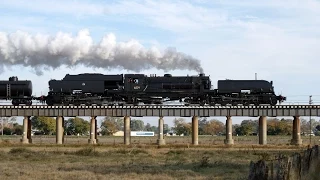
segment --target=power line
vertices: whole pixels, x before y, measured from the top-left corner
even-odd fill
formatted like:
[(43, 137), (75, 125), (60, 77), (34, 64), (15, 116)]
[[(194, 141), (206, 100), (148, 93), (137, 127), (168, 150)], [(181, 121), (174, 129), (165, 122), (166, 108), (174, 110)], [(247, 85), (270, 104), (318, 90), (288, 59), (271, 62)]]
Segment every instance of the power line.
[[(309, 104), (309, 102), (307, 101), (287, 101), (280, 104), (291, 103), (302, 103)], [(320, 101), (313, 101), (313, 103), (320, 103)]]
[[(309, 137), (310, 135), (309, 140), (309, 144), (311, 147), (311, 136), (312, 128), (311, 115), (311, 108), (310, 110), (310, 121), (309, 119), (310, 123), (310, 132), (309, 132), (310, 134)], [(312, 95), (310, 95), (309, 98), (309, 103), (310, 105), (313, 104), (312, 97)]]
[[(310, 95), (285, 95), (284, 93), (284, 96), (289, 97), (307, 97)], [(320, 95), (311, 95), (314, 97), (319, 97)]]

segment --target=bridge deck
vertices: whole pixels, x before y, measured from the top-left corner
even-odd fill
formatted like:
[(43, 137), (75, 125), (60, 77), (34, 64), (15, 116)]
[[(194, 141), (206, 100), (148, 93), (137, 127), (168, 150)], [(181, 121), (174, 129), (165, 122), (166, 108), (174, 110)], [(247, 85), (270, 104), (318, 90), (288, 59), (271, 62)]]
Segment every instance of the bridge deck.
[(267, 116), (271, 117), (282, 116), (320, 116), (320, 105), (292, 105), (262, 106), (190, 106), (172, 105), (136, 106), (49, 106), (43, 105), (21, 106), (2, 105), (4, 106), (0, 106), (0, 117), (21, 116), (64, 116), (68, 117), (81, 116), (111, 116), (115, 117), (132, 116), (138, 117), (145, 116), (174, 116), (185, 117), (198, 116), (202, 117), (217, 116), (250, 116), (254, 117), (259, 116)]

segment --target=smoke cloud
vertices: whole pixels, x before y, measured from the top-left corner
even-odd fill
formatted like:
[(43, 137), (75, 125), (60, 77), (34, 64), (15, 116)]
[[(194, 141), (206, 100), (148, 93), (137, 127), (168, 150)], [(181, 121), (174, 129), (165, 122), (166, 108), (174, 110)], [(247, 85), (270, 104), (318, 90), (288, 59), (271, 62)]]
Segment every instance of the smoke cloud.
[(44, 70), (50, 68), (54, 69), (64, 65), (70, 67), (74, 67), (80, 64), (84, 65), (88, 67), (111, 69), (117, 68), (135, 71), (136, 72), (151, 68), (156, 68), (166, 71), (179, 69), (192, 70), (202, 73), (203, 71), (199, 60), (178, 51), (174, 48), (168, 48), (162, 52), (157, 48), (153, 47), (147, 49), (136, 40), (131, 40), (127, 42), (117, 42), (115, 35), (111, 33), (104, 36), (99, 43), (95, 44), (92, 39), (88, 30), (85, 29), (78, 32), (76, 36), (61, 32), (58, 33), (54, 36), (45, 35), (41, 34), (31, 35), (25, 32), (19, 31), (9, 34), (0, 31), (0, 61), (2, 65), (0, 69), (4, 66), (22, 65), (28, 67), (32, 67), (37, 75), (42, 75)]

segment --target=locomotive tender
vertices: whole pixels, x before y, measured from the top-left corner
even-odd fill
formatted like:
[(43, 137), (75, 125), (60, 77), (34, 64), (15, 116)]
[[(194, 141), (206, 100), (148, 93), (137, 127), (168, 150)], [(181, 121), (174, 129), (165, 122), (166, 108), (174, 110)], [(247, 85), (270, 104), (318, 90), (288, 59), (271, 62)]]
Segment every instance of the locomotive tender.
[(22, 81), (18, 80), (18, 77), (14, 76), (11, 77), (10, 76), (8, 81), (3, 80), (1, 81), (0, 82), (0, 99), (8, 100), (12, 100), (12, 104), (15, 105), (23, 104), (30, 105), (32, 104), (32, 98), (33, 100), (32, 93), (32, 83), (30, 80), (26, 80)]
[[(187, 105), (191, 104), (208, 105), (213, 105), (217, 104), (224, 105), (230, 104), (235, 105), (241, 104), (245, 105), (254, 104), (254, 105), (265, 104), (275, 105), (279, 102), (285, 101), (286, 97), (275, 95), (274, 88), (272, 83), (264, 80), (218, 80), (218, 89), (211, 89), (211, 79), (203, 73), (196, 76), (173, 76), (169, 73), (162, 76), (138, 74), (127, 74), (107, 75), (95, 73), (83, 73), (85, 74), (72, 75), (68, 74), (61, 80), (49, 80), (49, 91), (46, 96), (36, 97), (32, 97), (32, 86), (31, 81), (19, 81), (11, 78), (9, 81), (0, 81), (0, 99), (12, 99), (12, 104), (17, 105), (22, 104), (31, 105), (31, 100), (39, 100), (49, 105), (79, 105), (83, 104), (88, 105), (102, 105), (106, 104), (111, 105), (117, 105), (132, 104), (137, 105), (141, 103), (146, 104), (162, 104), (168, 101), (178, 101), (183, 102)], [(9, 83), (12, 89), (7, 89)]]

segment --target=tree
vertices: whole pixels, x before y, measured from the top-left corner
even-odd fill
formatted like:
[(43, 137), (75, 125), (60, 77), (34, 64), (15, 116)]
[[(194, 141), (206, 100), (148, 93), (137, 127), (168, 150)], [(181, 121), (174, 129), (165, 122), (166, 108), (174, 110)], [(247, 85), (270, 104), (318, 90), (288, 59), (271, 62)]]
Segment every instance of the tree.
[(177, 125), (181, 124), (185, 123), (185, 119), (183, 118), (176, 118), (173, 120), (174, 126), (179, 126)]
[(292, 120), (287, 120), (283, 118), (280, 120), (276, 118), (272, 118), (274, 119), (268, 119), (267, 122), (267, 131), (268, 135), (290, 135), (292, 132)]
[(182, 135), (180, 134), (189, 135), (191, 132), (191, 123), (187, 123), (186, 124), (185, 119), (181, 118), (175, 118), (174, 121), (174, 127), (175, 125), (174, 129), (177, 135)]
[[(156, 135), (159, 131), (157, 126), (151, 126), (150, 123), (147, 123), (144, 127), (144, 131), (150, 131), (155, 133)], [(164, 125), (164, 130), (165, 128), (165, 123)], [(165, 134), (165, 131), (164, 132)]]
[(165, 134), (169, 132), (170, 130), (170, 128), (168, 124), (164, 124), (163, 129), (163, 133)]
[(3, 134), (8, 135), (14, 134), (21, 135), (22, 133), (22, 125), (19, 125), (16, 121), (16, 117), (5, 117), (1, 118), (2, 123), (1, 121), (0, 125), (4, 124), (3, 125)]
[(3, 130), (3, 134), (6, 135), (11, 135), (12, 133), (12, 132), (11, 128), (7, 127), (4, 127)]
[(242, 126), (238, 124), (234, 124), (233, 126), (232, 124), (232, 130), (233, 132), (231, 133), (238, 135), (236, 134), (241, 135), (237, 133), (236, 129), (240, 128)]
[(56, 132), (56, 120), (54, 118), (50, 117), (46, 117), (40, 116), (41, 117), (33, 116), (31, 119), (31, 123), (33, 128), (38, 129), (40, 131), (44, 132), (46, 134), (51, 134), (55, 132)]
[[(310, 120), (308, 119), (309, 120), (305, 119), (301, 119), (300, 121), (301, 125), (301, 131), (302, 133), (306, 132), (310, 132)], [(316, 130), (316, 128), (319, 124), (320, 126), (320, 123), (315, 120), (316, 119), (311, 119), (311, 131), (315, 132)]]
[[(250, 135), (254, 133), (258, 133), (258, 120), (253, 120), (249, 119), (251, 120), (244, 120), (241, 122), (241, 126), (237, 133), (239, 134), (246, 135)], [(242, 133), (239, 133), (240, 132)]]
[(76, 117), (74, 118), (70, 118), (65, 122), (65, 126), (67, 134), (70, 134), (75, 135), (79, 133), (80, 134), (85, 134), (89, 131), (90, 127), (90, 123), (87, 121), (81, 118)]
[(279, 130), (278, 131), (278, 126), (277, 128), (279, 120), (275, 118), (273, 119), (271, 119), (267, 121), (267, 134), (270, 135), (277, 135)]
[(113, 117), (106, 116), (102, 122), (101, 125), (101, 131), (102, 135), (112, 135), (112, 134), (117, 132), (118, 131), (123, 130), (124, 122), (123, 118)]
[(239, 135), (249, 135), (255, 133), (253, 132), (258, 132), (258, 121), (256, 120), (243, 120), (240, 125), (239, 127), (239, 125), (235, 127), (235, 133)]
[(16, 123), (17, 119), (16, 117), (12, 117), (8, 118), (8, 123), (13, 125), (14, 124)]
[(225, 129), (225, 124), (218, 120), (212, 120), (208, 122), (204, 127), (204, 133), (207, 134), (214, 135), (221, 134)]
[(131, 130), (134, 131), (143, 131), (144, 129), (144, 122), (141, 120), (133, 120), (135, 119), (131, 120)]
[[(9, 128), (13, 128), (13, 124), (17, 123), (16, 122), (16, 117), (1, 117), (1, 122), (0, 124), (1, 128), (8, 127)], [(2, 126), (3, 123), (3, 127)]]
[(246, 126), (251, 127), (248, 129), (251, 129), (250, 132), (251, 130), (250, 134), (254, 133), (258, 133), (259, 121), (257, 120), (253, 120), (249, 119), (251, 120), (244, 120), (241, 122), (241, 126)]
[(235, 128), (235, 132), (236, 134), (242, 136), (240, 135), (244, 135), (244, 133), (241, 125), (240, 125), (236, 127)]
[(310, 132), (310, 124), (309, 126), (310, 122), (309, 124), (308, 120), (301, 118), (300, 121), (301, 133), (308, 132)]
[(282, 119), (278, 122), (278, 126), (279, 132), (278, 130), (278, 135), (290, 135), (292, 134), (292, 130), (293, 126), (292, 120), (288, 120)]
[(241, 135), (249, 135), (253, 133), (253, 128), (252, 124), (243, 124), (245, 125), (240, 125), (242, 126), (238, 127), (235, 129), (236, 133), (236, 134)]
[(155, 134), (159, 133), (159, 130), (157, 126), (151, 126), (151, 128), (150, 128), (152, 132), (156, 133)]
[(207, 125), (208, 122), (206, 117), (205, 117), (199, 120), (199, 130), (198, 131), (199, 135), (205, 135), (206, 134), (204, 130), (206, 125)]
[(152, 131), (152, 129), (150, 123), (146, 123), (148, 124), (144, 127), (144, 131)]
[(13, 126), (13, 134), (20, 135), (24, 134), (23, 133), (23, 125), (19, 125), (18, 123), (14, 123)]

